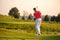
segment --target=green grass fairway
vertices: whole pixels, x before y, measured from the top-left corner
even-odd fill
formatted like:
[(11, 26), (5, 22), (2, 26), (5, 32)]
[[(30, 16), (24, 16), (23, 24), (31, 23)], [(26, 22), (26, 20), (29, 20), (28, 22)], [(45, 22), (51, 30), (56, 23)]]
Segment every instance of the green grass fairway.
[(38, 36), (37, 34), (33, 33), (28, 33), (24, 31), (20, 30), (16, 30), (10, 29), (0, 28), (0, 40), (60, 40), (60, 35), (54, 34), (42, 34)]

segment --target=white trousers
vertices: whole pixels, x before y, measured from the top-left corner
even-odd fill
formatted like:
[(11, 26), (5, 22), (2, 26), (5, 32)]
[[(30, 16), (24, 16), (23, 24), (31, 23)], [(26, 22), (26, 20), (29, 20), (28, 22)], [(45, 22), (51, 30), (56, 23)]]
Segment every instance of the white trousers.
[(41, 34), (40, 31), (40, 30), (41, 18), (35, 20), (35, 25), (37, 34)]

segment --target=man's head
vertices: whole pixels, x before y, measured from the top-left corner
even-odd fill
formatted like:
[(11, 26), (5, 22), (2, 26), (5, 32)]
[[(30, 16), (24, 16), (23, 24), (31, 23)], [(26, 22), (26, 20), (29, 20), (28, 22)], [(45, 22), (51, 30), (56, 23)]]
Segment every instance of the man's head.
[(34, 8), (33, 9), (36, 13), (36, 8)]

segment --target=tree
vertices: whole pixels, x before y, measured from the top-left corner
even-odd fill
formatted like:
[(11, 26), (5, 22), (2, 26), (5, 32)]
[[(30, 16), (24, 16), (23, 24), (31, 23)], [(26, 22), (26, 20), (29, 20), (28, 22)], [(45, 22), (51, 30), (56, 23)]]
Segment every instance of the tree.
[(60, 22), (60, 12), (57, 17), (58, 22)]
[(19, 18), (20, 16), (19, 10), (15, 7), (11, 8), (11, 9), (8, 14), (9, 16), (13, 16), (15, 18)]
[(55, 18), (57, 17), (53, 16), (51, 17), (51, 21), (55, 21)]
[(28, 17), (28, 19), (32, 20), (33, 18), (32, 14), (30, 13)]
[(25, 18), (26, 17), (22, 16), (22, 19), (25, 20)]
[(55, 17), (55, 21), (58, 22), (58, 17)]
[(24, 10), (23, 12), (23, 16), (22, 19), (27, 20), (28, 18), (28, 12)]
[(47, 14), (44, 18), (44, 21), (49, 21), (49, 16)]

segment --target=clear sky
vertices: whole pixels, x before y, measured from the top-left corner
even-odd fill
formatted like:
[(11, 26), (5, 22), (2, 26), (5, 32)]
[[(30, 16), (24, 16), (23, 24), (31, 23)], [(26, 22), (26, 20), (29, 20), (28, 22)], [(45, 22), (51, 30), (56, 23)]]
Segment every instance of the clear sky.
[(11, 8), (16, 7), (20, 10), (19, 11), (21, 14), (22, 15), (24, 10), (28, 12), (28, 13), (32, 13), (33, 15), (33, 8), (36, 7), (37, 9), (37, 10), (41, 11), (42, 15), (47, 15), (45, 14), (52, 15), (58, 15), (59, 12), (60, 14), (60, 0), (0, 0), (0, 14), (8, 15), (8, 13)]

